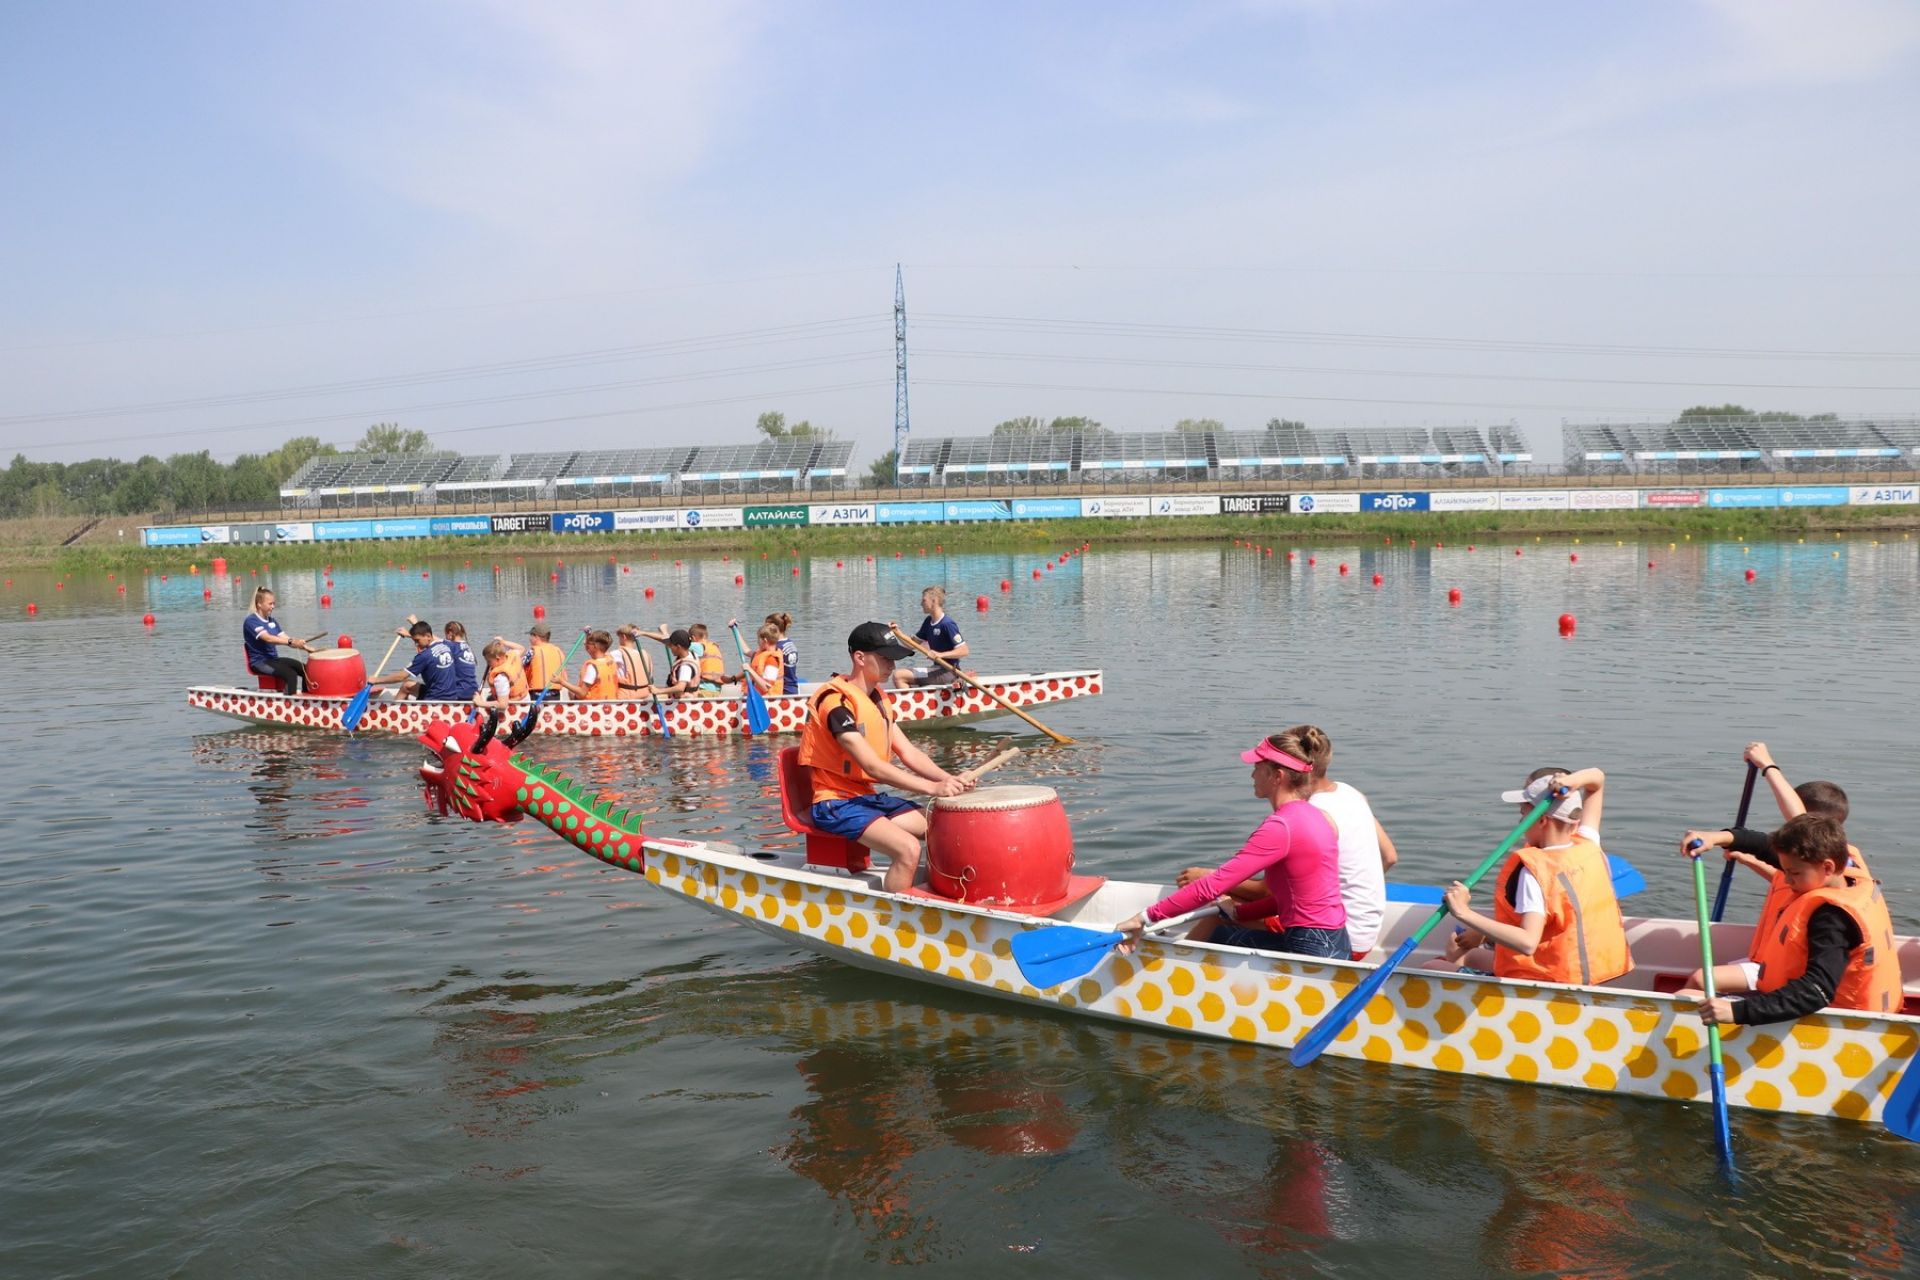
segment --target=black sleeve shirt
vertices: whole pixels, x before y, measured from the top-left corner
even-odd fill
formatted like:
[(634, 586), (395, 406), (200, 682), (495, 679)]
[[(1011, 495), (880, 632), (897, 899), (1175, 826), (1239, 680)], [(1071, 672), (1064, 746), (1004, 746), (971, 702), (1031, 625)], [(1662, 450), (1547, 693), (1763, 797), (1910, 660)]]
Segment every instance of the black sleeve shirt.
[(1746, 1026), (1797, 1019), (1829, 1005), (1846, 970), (1850, 953), (1864, 941), (1850, 914), (1829, 902), (1815, 908), (1808, 919), (1808, 960), (1805, 972), (1773, 992), (1753, 992), (1733, 1002), (1734, 1022)]

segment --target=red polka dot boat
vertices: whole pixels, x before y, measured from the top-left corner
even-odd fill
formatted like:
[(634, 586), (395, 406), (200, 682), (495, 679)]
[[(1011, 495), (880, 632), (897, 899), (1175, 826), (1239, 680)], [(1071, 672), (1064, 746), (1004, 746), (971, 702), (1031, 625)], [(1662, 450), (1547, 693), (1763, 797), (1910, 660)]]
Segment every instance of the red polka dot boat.
[[(794, 747), (781, 751), (780, 798), (786, 823), (800, 837), (755, 848), (647, 834), (638, 814), (615, 808), (560, 772), (513, 753), (483, 725), (440, 721), (419, 736), (435, 759), (420, 769), (430, 805), (477, 822), (536, 821), (585, 853), (707, 911), (781, 940), (868, 970), (1014, 1001), (1036, 1012), (1066, 1013), (1273, 1050), (1290, 1049), (1429, 915), (1427, 904), (1388, 902), (1378, 949), (1358, 963), (1244, 949), (1148, 933), (1132, 955), (1104, 952), (1062, 980), (1039, 977), (1021, 963), (1034, 932), (1074, 924), (1060, 933), (1105, 931), (1164, 895), (1165, 887), (1085, 875), (1076, 870), (1063, 822), (1019, 794), (976, 806), (945, 847), (930, 843), (927, 885), (891, 893), (861, 847), (809, 828), (807, 784)], [(1692, 1004), (1674, 993), (1700, 956), (1693, 920), (1626, 919), (1635, 971), (1604, 986), (1557, 985), (1419, 968), (1435, 943), (1395, 970), (1325, 1052), (1365, 1064), (1568, 1088), (1700, 1107), (1702, 1152), (1708, 1150), (1708, 1042)], [(1727, 1098), (1732, 1107), (1882, 1125), (1907, 1135), (1920, 1016), (1828, 1008), (1790, 1023), (1724, 1030)], [(1714, 925), (1716, 952), (1741, 955), (1751, 926)], [(1920, 939), (1895, 938), (1904, 973), (1920, 977)]]
[[(189, 706), (251, 723), (339, 731), (349, 696), (288, 695), (277, 691), (223, 686), (193, 686), (186, 691)], [(661, 731), (651, 700), (549, 701), (538, 718), (535, 733), (564, 736), (650, 736)], [(888, 691), (902, 722), (968, 723), (1008, 713), (983, 691), (957, 684)], [(1104, 674), (1098, 669), (1033, 674), (983, 675), (974, 679), (1010, 703), (1023, 708), (1101, 694)], [(659, 703), (673, 736), (747, 734), (745, 699), (737, 697), (662, 699)], [(446, 714), (446, 703), (377, 698), (370, 702), (357, 732), (418, 734)], [(806, 721), (808, 694), (766, 697), (771, 733), (798, 733)], [(519, 715), (526, 703), (508, 704), (512, 714)]]

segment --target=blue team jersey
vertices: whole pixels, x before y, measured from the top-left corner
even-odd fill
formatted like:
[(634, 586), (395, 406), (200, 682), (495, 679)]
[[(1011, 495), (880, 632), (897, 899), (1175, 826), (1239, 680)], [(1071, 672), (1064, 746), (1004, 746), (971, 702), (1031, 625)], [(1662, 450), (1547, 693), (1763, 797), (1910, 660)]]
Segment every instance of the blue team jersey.
[(478, 691), (478, 680), (475, 655), (469, 643), (465, 640), (445, 641), (453, 652), (457, 686), (456, 697), (470, 698)]
[(943, 615), (937, 624), (931, 617), (924, 619), (916, 635), (918, 640), (936, 653), (949, 653), (964, 642), (955, 620), (949, 615)]
[(250, 669), (261, 671), (279, 656), (277, 646), (261, 637), (265, 634), (280, 634), (277, 625), (253, 612), (249, 612), (243, 621), (243, 633), (248, 664)]
[(781, 656), (783, 667), (783, 680), (782, 693), (787, 694), (797, 694), (799, 690), (798, 664), (799, 660), (797, 645), (791, 640), (783, 637), (778, 643), (778, 651)]
[[(463, 697), (459, 692), (459, 678), (454, 651), (444, 640), (436, 640), (426, 648), (417, 652), (408, 667), (410, 673), (422, 686), (422, 698), (428, 700), (454, 700)], [(471, 697), (472, 692), (470, 688), (465, 697)]]

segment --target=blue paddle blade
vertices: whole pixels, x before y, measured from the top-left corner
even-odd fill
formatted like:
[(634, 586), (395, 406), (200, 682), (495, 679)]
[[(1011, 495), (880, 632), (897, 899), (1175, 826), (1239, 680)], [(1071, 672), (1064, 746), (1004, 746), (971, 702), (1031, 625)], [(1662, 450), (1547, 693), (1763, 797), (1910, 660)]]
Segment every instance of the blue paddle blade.
[(1920, 1141), (1920, 1071), (1915, 1064), (1920, 1062), (1920, 1055), (1909, 1062), (1893, 1092), (1888, 1098), (1883, 1109), (1883, 1122), (1890, 1131), (1909, 1140)]
[(672, 737), (672, 733), (659, 700), (655, 698), (653, 702), (653, 707), (660, 726), (663, 737)]
[(1443, 892), (1439, 887), (1433, 886), (1398, 883), (1387, 884), (1385, 897), (1387, 902), (1395, 902), (1436, 906), (1443, 902)]
[(1017, 934), (1011, 941), (1011, 952), (1022, 977), (1033, 987), (1044, 989), (1084, 976), (1098, 966), (1108, 951), (1123, 940), (1124, 935), (1117, 931), (1103, 931), (1062, 925)]
[(1647, 883), (1642, 873), (1625, 859), (1609, 854), (1608, 857), (1614, 891), (1617, 899), (1637, 894), (1647, 888)]
[(1723, 1166), (1731, 1174), (1734, 1166), (1734, 1156), (1730, 1131), (1730, 1120), (1726, 1094), (1724, 1067), (1716, 1062), (1709, 1067), (1711, 1091), (1713, 1101), (1717, 1151)]
[(370, 696), (370, 686), (365, 685), (353, 696), (343, 713), (342, 720), (342, 729), (350, 733), (356, 730), (368, 707)]
[(746, 716), (749, 729), (755, 734), (765, 734), (770, 728), (770, 715), (764, 696), (758, 688), (753, 686), (750, 677), (746, 695)]
[(1383, 963), (1358, 985), (1297, 1042), (1289, 1056), (1293, 1067), (1307, 1066), (1322, 1054), (1384, 985), (1393, 972), (1412, 952), (1421, 939), (1417, 935), (1408, 939)]

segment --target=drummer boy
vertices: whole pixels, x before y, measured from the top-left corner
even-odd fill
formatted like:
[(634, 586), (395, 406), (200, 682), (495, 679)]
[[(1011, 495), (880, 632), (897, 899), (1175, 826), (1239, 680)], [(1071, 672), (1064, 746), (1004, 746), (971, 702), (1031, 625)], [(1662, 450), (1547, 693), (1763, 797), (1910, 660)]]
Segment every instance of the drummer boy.
[(855, 841), (891, 859), (882, 884), (885, 891), (899, 893), (912, 887), (921, 859), (921, 840), (928, 828), (926, 815), (910, 800), (876, 792), (876, 782), (936, 798), (961, 794), (973, 788), (973, 782), (944, 772), (906, 738), (895, 718), (886, 693), (896, 662), (912, 652), (895, 640), (884, 622), (865, 622), (849, 635), (850, 674), (832, 676), (810, 697), (808, 718), (799, 749), (799, 762), (812, 770), (812, 821), (821, 831)]

